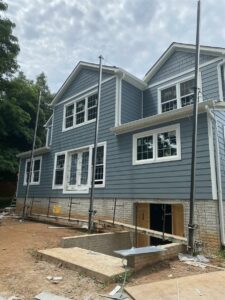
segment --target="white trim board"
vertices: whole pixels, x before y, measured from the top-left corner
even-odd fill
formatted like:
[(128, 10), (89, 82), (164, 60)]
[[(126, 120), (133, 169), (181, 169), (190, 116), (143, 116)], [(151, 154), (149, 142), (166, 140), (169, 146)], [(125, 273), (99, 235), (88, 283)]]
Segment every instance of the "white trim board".
[[(31, 173), (30, 181), (29, 185), (40, 185), (42, 169), (42, 156), (38, 156), (33, 158)], [(33, 181), (34, 169), (34, 164), (36, 160), (40, 160), (39, 178), (40, 179), (36, 182)], [(27, 171), (26, 173), (27, 167), (27, 163), (31, 161), (31, 159), (26, 159), (24, 172), (24, 176), (23, 185), (26, 186), (27, 186), (26, 178), (27, 176)]]
[[(194, 76), (194, 72), (195, 68), (191, 68), (187, 70), (176, 74), (176, 75), (171, 76), (165, 79), (161, 80), (149, 85), (147, 88), (148, 89), (150, 89), (151, 88), (162, 84), (175, 79), (179, 77), (183, 77), (182, 76), (187, 74), (193, 72), (193, 76)], [(206, 66), (222, 60), (223, 60), (223, 57), (218, 57), (220, 58), (216, 58), (208, 62), (202, 64), (198, 67), (202, 68)]]
[[(138, 165), (154, 163), (169, 162), (167, 161), (181, 160), (181, 145), (180, 128), (180, 124), (178, 123), (176, 124), (175, 124), (163, 127), (160, 127), (153, 130), (144, 131), (137, 133), (133, 135), (132, 152), (132, 165)], [(169, 132), (172, 131), (176, 131), (177, 153), (177, 154), (173, 156), (159, 157), (158, 156), (158, 150), (157, 135), (160, 133)], [(144, 160), (138, 160), (137, 157), (137, 140), (140, 138), (146, 137), (148, 136), (152, 136), (153, 138), (153, 158)]]

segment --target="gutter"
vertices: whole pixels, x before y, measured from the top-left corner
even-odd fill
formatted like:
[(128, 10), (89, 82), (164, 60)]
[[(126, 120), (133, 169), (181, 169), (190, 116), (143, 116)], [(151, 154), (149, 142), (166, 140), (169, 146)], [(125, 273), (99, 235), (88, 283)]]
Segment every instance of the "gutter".
[[(193, 115), (193, 107), (194, 106), (190, 105), (176, 110), (172, 110), (164, 113), (158, 114), (144, 118), (140, 119), (127, 123), (111, 128), (110, 131), (117, 135), (128, 133), (137, 130), (149, 127), (151, 126), (160, 125), (163, 123), (180, 119), (190, 117)], [(206, 105), (212, 107), (214, 102), (213, 100), (210, 100), (199, 103), (198, 108), (198, 113), (202, 113), (206, 112)], [(215, 104), (217, 106), (225, 109), (225, 103), (220, 102)]]
[(220, 158), (219, 146), (218, 137), (218, 125), (217, 121), (215, 117), (215, 113), (213, 114), (211, 110), (206, 104), (206, 109), (209, 117), (214, 121), (215, 125), (215, 148), (216, 168), (216, 173), (217, 187), (219, 210), (219, 218), (220, 232), (221, 244), (224, 248), (225, 246), (225, 238), (224, 219), (224, 214), (223, 201), (222, 182), (221, 177)]

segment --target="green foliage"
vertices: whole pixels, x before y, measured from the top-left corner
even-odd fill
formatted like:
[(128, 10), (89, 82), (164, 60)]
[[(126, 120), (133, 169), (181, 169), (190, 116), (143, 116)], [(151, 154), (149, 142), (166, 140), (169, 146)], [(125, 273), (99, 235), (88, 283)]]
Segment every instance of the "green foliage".
[[(32, 146), (38, 101), (39, 91), (42, 90), (42, 97), (40, 109), (39, 121), (37, 134), (36, 147), (42, 147), (45, 143), (45, 130), (43, 126), (51, 115), (50, 109), (48, 105), (52, 100), (53, 96), (50, 91), (47, 84), (47, 79), (44, 73), (39, 74), (35, 81), (28, 80), (23, 72), (19, 72), (17, 76), (12, 76), (18, 68), (16, 59), (19, 49), (18, 40), (12, 33), (15, 26), (9, 19), (5, 18), (0, 15), (0, 99), (0, 180), (15, 177), (18, 170), (18, 160), (15, 155), (21, 152), (30, 150)], [(7, 10), (7, 5), (0, 0), (0, 13)]]
[[(0, 87), (5, 83), (3, 82), (7, 80), (7, 78), (12, 76), (12, 74), (16, 71), (18, 67), (17, 63), (16, 58), (19, 52), (19, 49), (18, 40), (12, 33), (13, 30), (15, 26), (15, 24), (11, 22), (8, 18), (6, 18), (1, 15), (0, 16), (0, 58), (1, 56), (0, 63)], [(7, 4), (3, 2), (0, 0), (0, 12), (2, 11), (6, 11), (7, 9)]]

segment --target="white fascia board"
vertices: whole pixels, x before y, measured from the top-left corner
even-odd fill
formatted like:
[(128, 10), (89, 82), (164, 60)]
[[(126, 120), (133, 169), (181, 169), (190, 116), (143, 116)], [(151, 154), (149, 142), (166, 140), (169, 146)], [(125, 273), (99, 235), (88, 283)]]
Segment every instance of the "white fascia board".
[(42, 126), (45, 127), (49, 126), (49, 124), (52, 120), (53, 116), (53, 114), (52, 114), (45, 124)]
[[(147, 88), (148, 87), (146, 83), (142, 80), (132, 74), (128, 72), (122, 68), (119, 68), (117, 72), (115, 73), (117, 74), (121, 77), (123, 78), (122, 79), (126, 81), (132, 85), (138, 88), (139, 89), (143, 90)], [(122, 77), (121, 75), (119, 74), (122, 74)]]
[[(50, 147), (43, 146), (45, 147), (38, 148), (34, 150), (34, 156), (41, 155), (46, 153), (50, 151)], [(16, 155), (17, 158), (29, 158), (31, 155), (31, 150), (29, 151), (23, 152)]]
[[(172, 43), (169, 47), (156, 62), (149, 70), (146, 74), (143, 79), (144, 82), (148, 82), (165, 62), (176, 50), (185, 51), (191, 51), (195, 52), (196, 47), (195, 45), (187, 44), (176, 43)], [(224, 56), (225, 54), (225, 48), (214, 47), (206, 46), (200, 46), (200, 49), (201, 53), (218, 56)]]
[[(110, 129), (110, 131), (117, 135), (118, 135), (130, 132), (152, 126), (158, 125), (167, 122), (177, 120), (183, 118), (189, 117), (193, 115), (193, 105), (188, 105), (190, 106), (186, 106), (179, 109), (169, 111), (164, 113), (158, 114), (141, 119), (130, 122)], [(207, 111), (207, 107), (221, 107), (225, 108), (225, 103), (220, 102), (216, 102), (213, 100), (210, 100), (199, 103), (198, 108), (198, 113), (202, 113)]]
[[(61, 87), (56, 94), (54, 98), (50, 104), (50, 106), (53, 106), (57, 101), (69, 85), (83, 67), (94, 69), (99, 69), (99, 65), (98, 64), (94, 64), (80, 61), (77, 65), (73, 70)], [(103, 66), (103, 71), (106, 71), (114, 73), (114, 72), (119, 69), (117, 67), (113, 67)]]

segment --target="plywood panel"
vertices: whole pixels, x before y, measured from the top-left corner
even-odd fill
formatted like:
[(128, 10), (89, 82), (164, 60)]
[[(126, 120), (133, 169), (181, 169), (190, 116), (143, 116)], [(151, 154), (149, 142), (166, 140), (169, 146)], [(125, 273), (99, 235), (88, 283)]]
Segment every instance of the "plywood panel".
[(174, 204), (176, 205), (172, 205), (172, 224), (173, 232), (171, 232), (175, 235), (182, 236), (184, 236), (184, 212), (183, 205), (181, 204)]
[[(145, 228), (149, 228), (150, 220), (150, 205), (147, 203), (140, 203), (136, 205), (137, 213), (137, 226)], [(148, 246), (149, 244), (149, 237), (145, 235), (141, 234), (138, 234), (137, 237), (137, 247), (141, 247)]]

